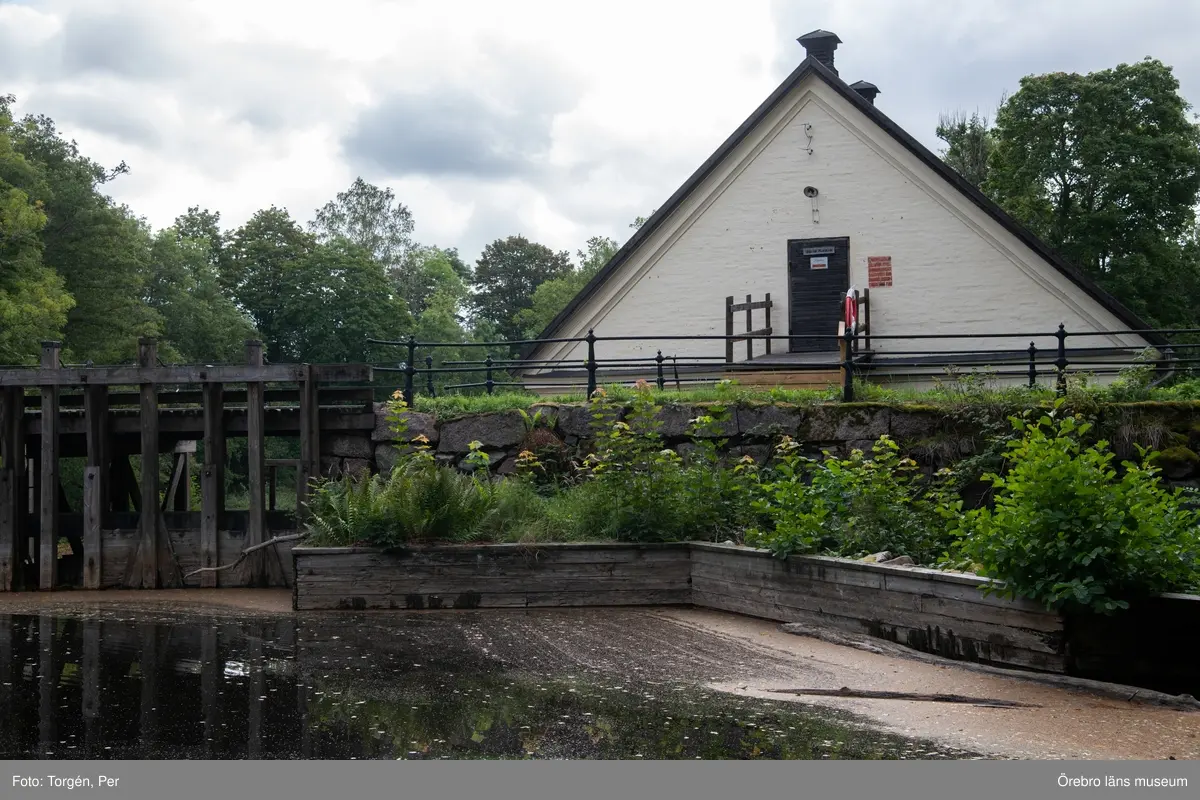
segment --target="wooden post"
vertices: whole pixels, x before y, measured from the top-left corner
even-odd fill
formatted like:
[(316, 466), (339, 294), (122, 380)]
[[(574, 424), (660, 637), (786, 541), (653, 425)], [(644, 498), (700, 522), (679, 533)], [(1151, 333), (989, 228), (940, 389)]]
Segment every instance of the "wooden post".
[(305, 364), (304, 369), (304, 378), (301, 384), (300, 411), (300, 462), (296, 473), (297, 511), (297, 524), (302, 514), (307, 500), (310, 481), (318, 474), (320, 433), (318, 388), (315, 371), (312, 366)]
[(54, 656), (55, 618), (44, 614), (39, 617), (38, 635), (39, 655), (38, 683), (39, 689), (39, 737), (40, 751), (43, 756), (54, 750), (56, 744), (54, 715), (56, 710), (55, 693), (58, 677), (56, 673)]
[[(264, 384), (260, 382), (247, 382), (247, 450), (249, 494), (246, 547), (252, 547), (265, 542), (264, 461), (264, 431), (265, 427)], [(247, 557), (247, 573), (251, 586), (265, 585), (267, 563), (264, 551), (258, 550)], [(245, 345), (248, 366), (261, 366), (263, 362), (262, 341), (248, 340)]]
[(3, 459), (3, 468), (0, 472), (0, 591), (14, 591), (22, 588), (21, 538), (25, 535), (27, 522), (27, 469), (28, 463), (25, 452), (24, 391), (19, 387), (3, 388), (3, 426), (0, 430), (0, 455)]
[[(225, 477), (224, 473), (226, 453), (223, 420), (223, 384), (211, 383), (204, 385), (204, 463), (201, 479), (201, 501), (202, 507), (200, 541), (200, 562), (202, 567), (219, 567), (218, 532), (223, 522)], [(200, 587), (216, 587), (218, 583), (218, 572), (205, 572), (200, 575)]]
[[(59, 388), (55, 386), (42, 386), (41, 391), (41, 437), (39, 584), (40, 590), (52, 590), (55, 586), (57, 574), (57, 552), (59, 532)], [(42, 343), (41, 364), (42, 369), (56, 370), (60, 368), (61, 345), (57, 342), (47, 341)]]
[[(771, 323), (772, 305), (770, 293), (765, 293), (765, 327), (768, 337), (774, 334)], [(765, 341), (765, 354), (770, 355), (772, 351), (772, 340), (768, 338)]]
[[(135, 585), (149, 589), (158, 588), (159, 541), (158, 530), (159, 504), (159, 425), (157, 387), (153, 382), (141, 383), (140, 406), (141, 444), (141, 498), (139, 506), (139, 519), (140, 541), (139, 553), (140, 565), (139, 575), (135, 575)], [(157, 364), (156, 341), (150, 337), (139, 340), (138, 363), (143, 370), (153, 370)]]
[[(143, 746), (152, 744), (158, 736), (158, 655), (158, 631), (153, 623), (139, 626), (141, 644), (139, 662), (139, 669), (141, 681), (141, 697), (139, 729)], [(150, 508), (150, 514), (155, 514), (157, 505)]]
[[(190, 512), (192, 504), (192, 487), (190, 477), (193, 455), (194, 450), (190, 451), (185, 451), (182, 455), (182, 483), (176, 497), (175, 511)], [(194, 445), (194, 441), (190, 444)]]
[(85, 411), (87, 462), (84, 478), (84, 527), (83, 556), (84, 560), (83, 589), (100, 589), (102, 577), (102, 531), (107, 512), (107, 477), (110, 454), (109, 450), (107, 417), (108, 405), (108, 391), (106, 386), (86, 386), (85, 395)]
[[(733, 337), (733, 316), (732, 307), (735, 299), (731, 296), (727, 296), (726, 301), (726, 337)], [(733, 347), (734, 343), (732, 338), (726, 338), (726, 363), (733, 364)]]
[(101, 724), (99, 719), (100, 709), (100, 644), (101, 640), (100, 621), (93, 619), (83, 621), (82, 646), (82, 710), (85, 732), (85, 753), (90, 757), (95, 757), (99, 749)]

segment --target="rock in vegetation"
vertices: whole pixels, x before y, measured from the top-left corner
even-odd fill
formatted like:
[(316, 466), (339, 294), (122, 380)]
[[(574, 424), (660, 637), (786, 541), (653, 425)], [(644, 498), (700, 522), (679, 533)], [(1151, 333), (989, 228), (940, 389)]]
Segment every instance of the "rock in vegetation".
[(442, 424), (437, 450), (441, 452), (450, 453), (466, 453), (471, 442), (478, 441), (486, 448), (490, 449), (511, 447), (520, 443), (526, 435), (526, 425), (521, 415), (516, 410), (468, 416), (447, 421)]

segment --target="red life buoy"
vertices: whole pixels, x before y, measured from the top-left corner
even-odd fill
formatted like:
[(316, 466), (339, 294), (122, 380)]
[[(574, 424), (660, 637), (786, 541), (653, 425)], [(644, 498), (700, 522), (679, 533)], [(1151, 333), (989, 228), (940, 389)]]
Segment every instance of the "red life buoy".
[(856, 331), (857, 313), (857, 303), (852, 293), (848, 293), (845, 302), (845, 321), (847, 330), (852, 331)]

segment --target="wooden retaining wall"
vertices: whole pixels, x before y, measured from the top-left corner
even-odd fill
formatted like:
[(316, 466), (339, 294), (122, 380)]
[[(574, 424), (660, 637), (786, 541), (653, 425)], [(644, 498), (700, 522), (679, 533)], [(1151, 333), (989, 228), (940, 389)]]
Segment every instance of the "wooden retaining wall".
[(812, 556), (777, 559), (765, 550), (704, 543), (644, 545), (609, 543), (427, 547), (389, 554), (370, 548), (293, 548), (296, 610), (517, 608), (585, 606), (690, 605), (788, 623), (808, 623), (888, 640), (922, 651), (954, 659), (1127, 683), (1175, 693), (1195, 693), (1200, 685), (1200, 639), (1180, 633), (1200, 626), (1200, 597), (1174, 594), (1151, 598), (1114, 617), (1060, 615), (1030, 601), (983, 594), (988, 579), (965, 574)]
[(298, 610), (341, 609), (448, 609), (658, 605), (687, 604), (691, 601), (689, 549), (686, 544), (585, 544), (557, 543), (532, 546), (516, 544), (430, 547), (386, 554), (374, 548), (321, 548), (297, 547), (291, 550), (295, 565), (294, 607)]
[(979, 589), (989, 581), (974, 576), (909, 567), (891, 566), (824, 557), (791, 557), (784, 562), (765, 551), (736, 546), (695, 543), (691, 545), (692, 603), (696, 606), (738, 613), (776, 621), (819, 624), (897, 642), (913, 648), (951, 658), (1062, 673), (1067, 668), (1063, 618), (1032, 602), (984, 595)]

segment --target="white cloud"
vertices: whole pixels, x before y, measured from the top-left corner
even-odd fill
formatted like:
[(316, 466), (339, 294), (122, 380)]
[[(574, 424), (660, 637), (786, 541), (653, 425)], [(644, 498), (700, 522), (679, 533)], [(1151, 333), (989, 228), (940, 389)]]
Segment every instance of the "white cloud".
[(110, 166), (124, 159), (133, 170), (107, 188), (159, 227), (193, 204), (220, 211), (226, 225), (240, 224), (260, 207), (285, 205), (301, 223), (358, 175), (391, 186), (414, 213), (419, 242), (458, 247), (468, 259), (496, 236), (521, 233), (557, 249), (576, 250), (595, 233), (625, 239), (631, 218), (657, 208), (805, 55), (795, 37), (820, 26), (842, 36), (836, 62), (846, 80), (867, 79), (881, 86), (880, 107), (930, 147), (938, 112), (959, 107), (988, 109), (1025, 74), (1056, 69), (1086, 71), (1151, 54), (1175, 65), (1185, 93), (1200, 98), (1200, 62), (1190, 38), (1200, 23), (1200, 10), (1168, 0), (1147, 0), (1134, 7), (1114, 2), (990, 0), (967, 4), (945, 0), (832, 0), (818, 9), (790, 2), (672, 3), (621, 0), (600, 4), (525, 1), (432, 3), (413, 0), (344, 0), (336, 5), (265, 0), (32, 0), (0, 6), (0, 91), (18, 94), (18, 112), (47, 113), (89, 155)]

